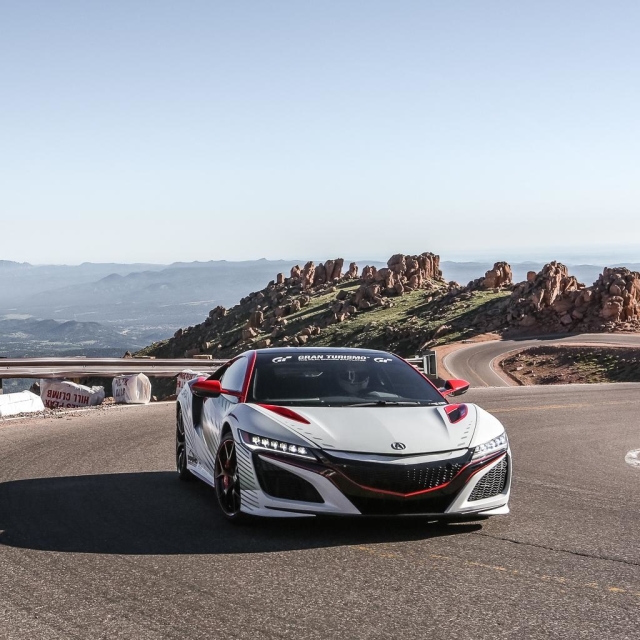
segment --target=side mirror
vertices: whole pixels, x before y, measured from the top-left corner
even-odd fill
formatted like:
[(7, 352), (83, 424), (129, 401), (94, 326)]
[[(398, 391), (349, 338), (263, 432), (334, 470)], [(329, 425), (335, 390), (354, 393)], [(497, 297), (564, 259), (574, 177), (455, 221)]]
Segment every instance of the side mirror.
[(221, 384), (219, 380), (208, 380), (201, 378), (196, 381), (191, 387), (192, 393), (198, 397), (209, 398), (218, 397), (222, 392)]
[(440, 389), (440, 393), (444, 396), (458, 396), (464, 394), (470, 388), (470, 383), (464, 380), (456, 379), (446, 380), (444, 387)]

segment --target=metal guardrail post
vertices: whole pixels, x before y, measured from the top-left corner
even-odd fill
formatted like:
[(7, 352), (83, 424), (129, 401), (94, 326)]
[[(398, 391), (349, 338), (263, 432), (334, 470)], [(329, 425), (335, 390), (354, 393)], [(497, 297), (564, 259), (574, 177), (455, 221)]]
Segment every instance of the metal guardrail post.
[(422, 353), (423, 366), (423, 370), (426, 375), (433, 376), (437, 376), (437, 363), (436, 352), (433, 350), (428, 350)]

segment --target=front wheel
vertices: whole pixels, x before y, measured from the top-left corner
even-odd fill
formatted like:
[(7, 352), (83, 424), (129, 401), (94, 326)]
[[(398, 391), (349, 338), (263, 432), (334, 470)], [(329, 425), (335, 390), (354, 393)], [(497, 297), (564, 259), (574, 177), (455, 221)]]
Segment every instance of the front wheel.
[(240, 509), (241, 502), (240, 483), (236, 454), (236, 445), (232, 433), (227, 433), (223, 437), (217, 452), (215, 462), (215, 490), (219, 506), (226, 518), (230, 521), (236, 523), (246, 522), (248, 518)]

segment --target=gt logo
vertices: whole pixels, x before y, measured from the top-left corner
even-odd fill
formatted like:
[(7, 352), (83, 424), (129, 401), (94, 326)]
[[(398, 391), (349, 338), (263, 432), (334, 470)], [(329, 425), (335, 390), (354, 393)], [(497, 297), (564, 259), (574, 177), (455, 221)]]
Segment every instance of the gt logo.
[(406, 449), (406, 445), (403, 443), (399, 442), (395, 442), (391, 444), (391, 448), (395, 450), (402, 450)]
[(276, 357), (272, 359), (272, 362), (275, 363), (283, 363), (291, 359), (293, 357), (291, 356), (287, 356), (285, 357)]
[(387, 363), (392, 362), (392, 359), (390, 358), (386, 358), (376, 357), (378, 358), (374, 358), (374, 362), (379, 363)]

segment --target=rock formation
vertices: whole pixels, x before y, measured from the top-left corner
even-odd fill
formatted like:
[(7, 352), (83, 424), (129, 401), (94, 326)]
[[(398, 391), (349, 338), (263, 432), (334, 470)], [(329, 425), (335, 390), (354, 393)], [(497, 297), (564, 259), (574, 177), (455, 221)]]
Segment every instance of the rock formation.
[(362, 282), (353, 299), (353, 303), (360, 311), (383, 304), (384, 298), (399, 296), (418, 289), (444, 285), (444, 280), (439, 265), (439, 256), (429, 253), (424, 253), (418, 256), (406, 256), (402, 254), (393, 255), (388, 261), (386, 268), (378, 269), (372, 266), (365, 266), (362, 273)]
[[(439, 341), (450, 334), (461, 336), (491, 331), (517, 333), (548, 333), (574, 331), (640, 330), (640, 274), (621, 268), (607, 268), (592, 287), (586, 287), (569, 274), (565, 266), (557, 262), (548, 263), (539, 273), (528, 272), (526, 281), (513, 285), (511, 267), (505, 262), (498, 262), (483, 276), (465, 286), (443, 280), (438, 256), (431, 253), (416, 255), (395, 254), (383, 269), (365, 265), (360, 275), (357, 264), (351, 263), (345, 272), (342, 258), (292, 267), (289, 277), (281, 273), (263, 289), (245, 296), (234, 308), (215, 307), (201, 325), (179, 329), (171, 339), (145, 352), (162, 357), (180, 357), (208, 353), (217, 358), (227, 358), (247, 349), (271, 346), (312, 344), (332, 327), (371, 311), (371, 324), (384, 342), (379, 345), (402, 352)], [(409, 311), (398, 316), (374, 313), (376, 309), (389, 309), (399, 304), (399, 297), (412, 295)], [(348, 328), (328, 335), (351, 335)]]
[(592, 287), (586, 287), (569, 274), (565, 265), (555, 262), (546, 265), (534, 278), (528, 275), (528, 280), (517, 285), (512, 294), (506, 320), (511, 324), (525, 328), (534, 328), (546, 331), (560, 331), (564, 330), (593, 331), (612, 330), (617, 328), (630, 329), (635, 325), (640, 325), (640, 274), (624, 268), (606, 268)]
[(482, 285), (482, 289), (495, 289), (507, 287), (513, 284), (512, 277), (512, 270), (509, 264), (505, 262), (497, 262), (491, 270), (487, 271), (483, 280)]
[(509, 288), (513, 285), (512, 274), (512, 270), (510, 266), (507, 262), (496, 262), (491, 270), (486, 272), (485, 276), (472, 281), (466, 287), (467, 290), (488, 290)]

